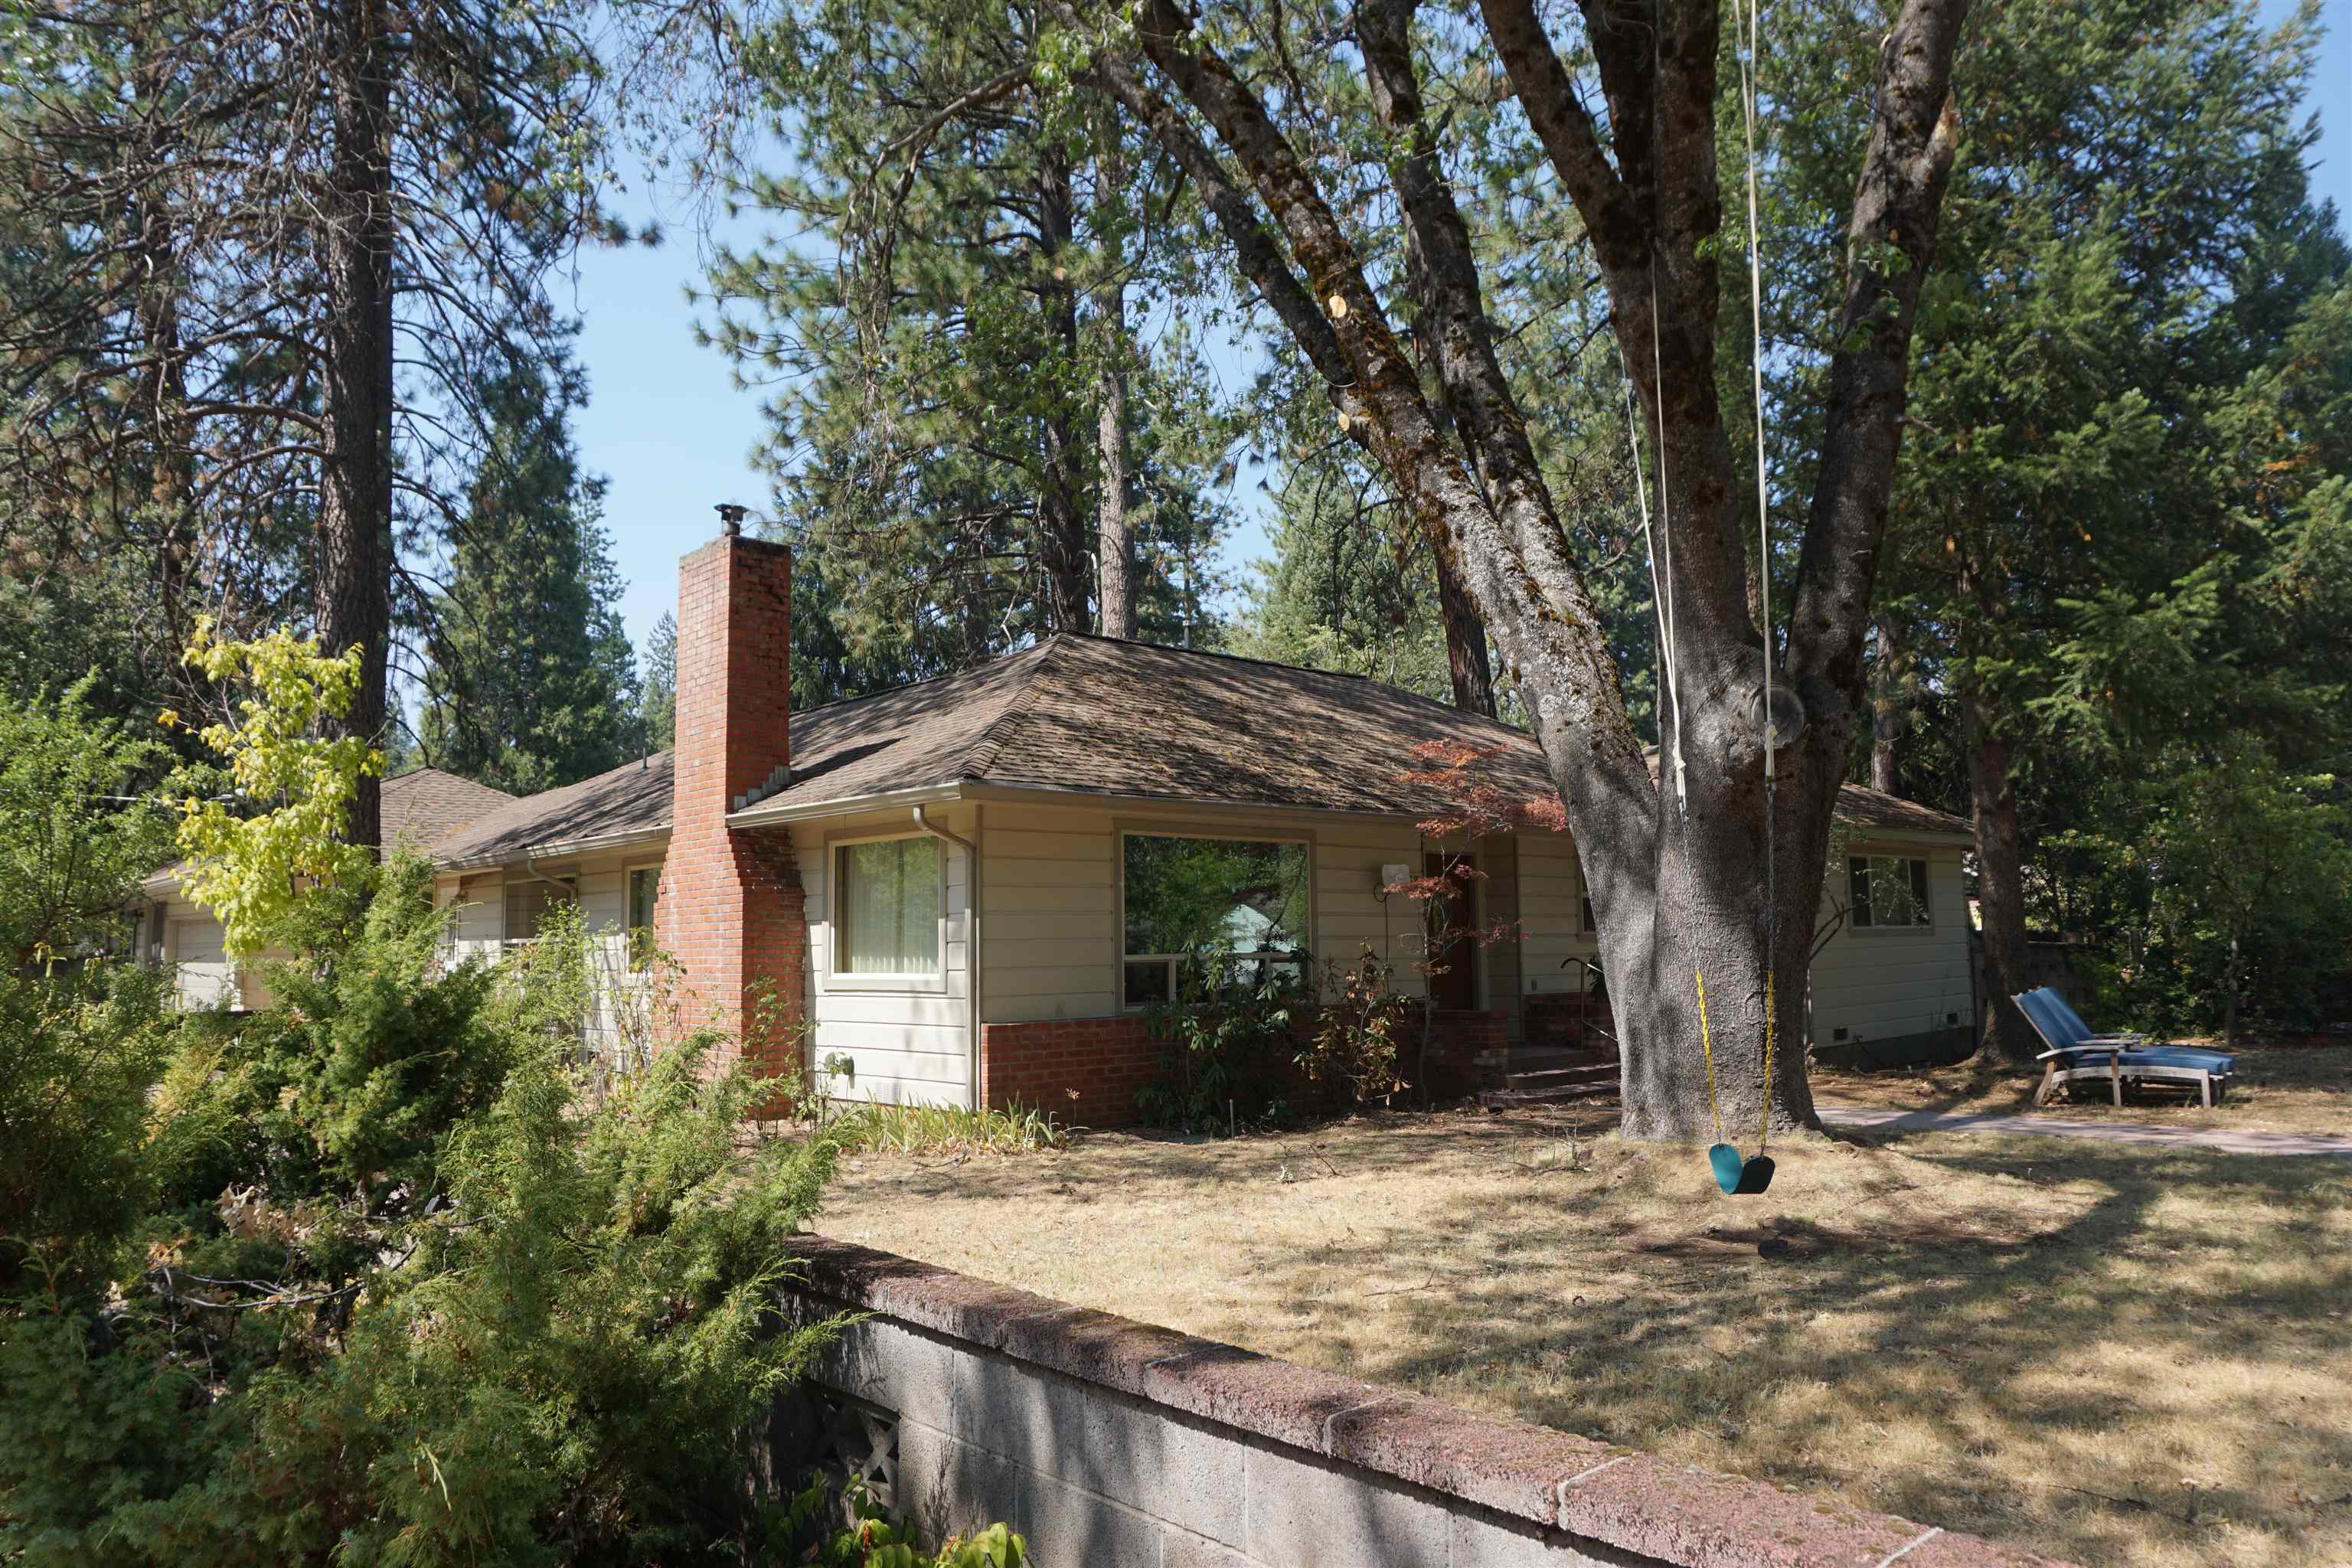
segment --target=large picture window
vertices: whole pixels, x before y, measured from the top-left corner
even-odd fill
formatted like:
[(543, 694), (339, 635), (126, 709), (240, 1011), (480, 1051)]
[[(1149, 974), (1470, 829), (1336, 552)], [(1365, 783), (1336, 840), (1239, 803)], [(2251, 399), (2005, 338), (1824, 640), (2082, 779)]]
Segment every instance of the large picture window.
[(835, 971), (844, 975), (919, 978), (937, 977), (940, 973), (941, 862), (939, 841), (927, 836), (842, 845), (837, 848), (837, 907)]
[(1883, 857), (1854, 857), (1849, 860), (1850, 902), (1853, 924), (1859, 929), (1927, 927), (1932, 923), (1926, 859)]
[(1307, 976), (1311, 856), (1302, 842), (1190, 837), (1135, 833), (1121, 837), (1122, 1000), (1128, 1008), (1174, 1000), (1191, 981), (1220, 989), (1264, 984), (1304, 985)]

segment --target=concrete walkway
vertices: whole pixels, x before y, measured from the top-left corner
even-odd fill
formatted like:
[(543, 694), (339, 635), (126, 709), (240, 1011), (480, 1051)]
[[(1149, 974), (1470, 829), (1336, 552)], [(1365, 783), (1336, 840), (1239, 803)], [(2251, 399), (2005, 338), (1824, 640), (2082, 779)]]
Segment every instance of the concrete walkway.
[(2264, 1131), (2177, 1128), (2132, 1123), (2071, 1121), (2044, 1117), (1985, 1113), (1973, 1114), (1825, 1105), (1816, 1106), (1822, 1122), (1832, 1126), (1914, 1131), (1945, 1131), (2053, 1136), (2156, 1147), (2200, 1148), (2241, 1154), (2352, 1157), (2352, 1138)]

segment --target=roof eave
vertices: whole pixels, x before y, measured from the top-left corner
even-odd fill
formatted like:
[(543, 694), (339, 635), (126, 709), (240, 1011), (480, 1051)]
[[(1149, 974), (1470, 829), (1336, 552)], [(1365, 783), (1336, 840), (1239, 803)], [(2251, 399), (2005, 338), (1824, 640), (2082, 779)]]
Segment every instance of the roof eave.
[(795, 822), (965, 798), (971, 786), (963, 780), (808, 802), (789, 801), (762, 803), (728, 815), (725, 820), (730, 828), (759, 828), (790, 825)]
[(570, 839), (547, 841), (519, 847), (511, 850), (447, 858), (435, 857), (436, 870), (459, 872), (492, 868), (530, 861), (575, 857), (665, 841), (670, 837), (671, 828), (665, 825)]
[(1974, 842), (1974, 831), (1884, 826), (1845, 818), (1846, 825), (1857, 837), (1872, 840), (1969, 846)]

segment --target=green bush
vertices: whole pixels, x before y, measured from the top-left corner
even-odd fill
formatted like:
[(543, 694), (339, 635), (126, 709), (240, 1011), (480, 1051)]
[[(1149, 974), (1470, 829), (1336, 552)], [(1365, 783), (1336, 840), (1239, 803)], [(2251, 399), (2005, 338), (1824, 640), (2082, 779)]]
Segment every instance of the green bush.
[(0, 1331), (0, 1559), (36, 1563), (641, 1563), (760, 1559), (782, 1543), (789, 1508), (742, 1481), (742, 1431), (830, 1329), (778, 1330), (766, 1310), (834, 1165), (832, 1140), (746, 1140), (746, 1114), (771, 1089), (741, 1075), (701, 1076), (711, 1041), (688, 1041), (589, 1102), (578, 1068), (567, 932), (550, 933), (525, 965), (443, 964), (443, 929), (415, 864), (394, 862), (373, 897), (317, 900), (292, 954), (268, 970), (273, 1003), (250, 1020), (163, 1014), (150, 981), (118, 978), (103, 994), (52, 990), (0, 1018), (13, 1044), (41, 1042), (46, 1065), (0, 1077), (5, 1168), (45, 1173), (12, 1203), (26, 1222)]
[(1192, 1132), (1228, 1132), (1286, 1124), (1293, 1118), (1288, 1096), (1306, 997), (1271, 965), (1257, 969), (1254, 979), (1239, 982), (1219, 979), (1234, 972), (1233, 965), (1212, 960), (1184, 964), (1179, 998), (1146, 1009), (1147, 1028), (1162, 1047), (1160, 1081), (1140, 1091), (1136, 1104), (1145, 1123)]

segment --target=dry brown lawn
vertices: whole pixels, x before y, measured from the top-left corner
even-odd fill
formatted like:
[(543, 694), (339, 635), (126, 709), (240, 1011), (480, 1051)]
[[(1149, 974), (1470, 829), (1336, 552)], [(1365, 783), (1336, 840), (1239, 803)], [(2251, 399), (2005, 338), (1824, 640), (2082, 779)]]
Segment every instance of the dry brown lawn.
[(2098, 1563), (2301, 1565), (2352, 1563), (2352, 1162), (2156, 1152), (2059, 1140), (1928, 1134), (1789, 1146), (1769, 1194), (1735, 1201), (1717, 1194), (1699, 1154), (1627, 1145), (1603, 1131), (1612, 1112), (1588, 1110), (1350, 1121), (1304, 1133), (1202, 1143), (1098, 1133), (1060, 1152), (950, 1162), (868, 1154), (850, 1162), (820, 1224), (824, 1231), (1060, 1298), (1508, 1415)]
[[(2054, 1101), (2046, 1113), (2072, 1120), (2118, 1120), (2155, 1125), (2352, 1135), (2352, 1040), (2337, 1038), (2251, 1042), (2238, 1047), (2238, 1076), (2223, 1104), (2210, 1110), (2172, 1098), (2137, 1095), (2118, 1111), (2095, 1086), (2074, 1099)], [(2029, 1112), (2041, 1073), (1990, 1071), (1966, 1064), (1958, 1067), (1913, 1070), (1850, 1071), (1817, 1066), (1811, 1076), (1814, 1096), (1822, 1102), (1964, 1113)]]

